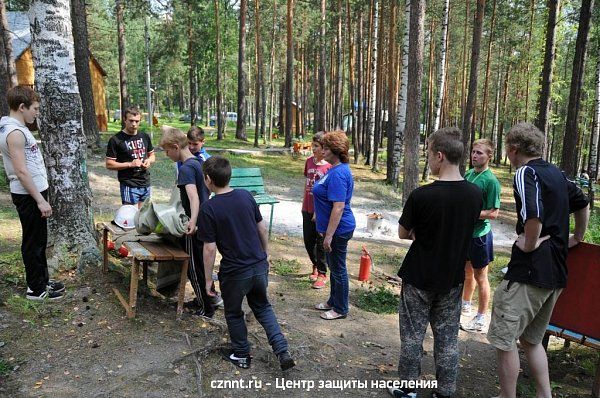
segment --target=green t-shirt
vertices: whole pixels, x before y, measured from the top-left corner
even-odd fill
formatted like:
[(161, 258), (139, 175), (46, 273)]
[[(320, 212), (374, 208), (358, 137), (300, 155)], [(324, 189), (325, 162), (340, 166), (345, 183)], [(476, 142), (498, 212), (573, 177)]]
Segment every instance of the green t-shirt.
[[(468, 181), (478, 186), (483, 191), (483, 210), (498, 209), (500, 208), (500, 194), (501, 190), (500, 183), (489, 168), (484, 171), (476, 174), (475, 169), (471, 169), (466, 172), (464, 178)], [(478, 219), (474, 229), (473, 238), (484, 236), (491, 230), (491, 224), (489, 219)]]

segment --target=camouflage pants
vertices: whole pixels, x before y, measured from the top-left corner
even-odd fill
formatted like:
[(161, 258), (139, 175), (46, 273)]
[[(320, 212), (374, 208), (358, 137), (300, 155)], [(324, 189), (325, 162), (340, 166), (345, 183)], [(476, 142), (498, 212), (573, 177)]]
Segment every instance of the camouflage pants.
[(423, 350), (423, 342), (428, 324), (431, 324), (434, 337), (434, 357), (436, 369), (437, 393), (444, 395), (452, 395), (456, 390), (456, 384), (458, 373), (458, 364), (459, 356), (457, 343), (459, 326), (462, 285), (454, 288), (446, 293), (438, 293), (421, 290), (409, 284), (403, 284), (399, 308), (399, 318), (401, 350), (398, 369), (400, 380), (418, 380), (421, 373), (421, 361)]

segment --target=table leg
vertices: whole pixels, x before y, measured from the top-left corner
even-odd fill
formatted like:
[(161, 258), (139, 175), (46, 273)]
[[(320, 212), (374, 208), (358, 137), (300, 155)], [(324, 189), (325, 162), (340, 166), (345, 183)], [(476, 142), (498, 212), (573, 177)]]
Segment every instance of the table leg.
[(185, 295), (185, 289), (187, 281), (187, 275), (189, 263), (188, 259), (183, 260), (178, 293), (177, 314), (177, 319), (181, 319), (183, 311), (183, 307)]
[(149, 262), (146, 261), (142, 262), (143, 268), (143, 283), (145, 288), (148, 289), (148, 263)]
[(271, 204), (270, 220), (269, 225), (269, 234), (268, 236), (270, 240), (272, 228), (273, 217), (274, 209), (274, 204)]
[(102, 246), (103, 254), (103, 265), (102, 269), (103, 273), (109, 272), (108, 271), (108, 251), (107, 247), (108, 239), (108, 231), (105, 227), (103, 230)]
[(131, 269), (130, 291), (129, 294), (129, 305), (128, 318), (135, 318), (136, 314), (137, 295), (139, 274), (139, 261), (134, 257)]
[(594, 382), (592, 389), (592, 396), (595, 398), (600, 398), (600, 357), (596, 365), (596, 372)]

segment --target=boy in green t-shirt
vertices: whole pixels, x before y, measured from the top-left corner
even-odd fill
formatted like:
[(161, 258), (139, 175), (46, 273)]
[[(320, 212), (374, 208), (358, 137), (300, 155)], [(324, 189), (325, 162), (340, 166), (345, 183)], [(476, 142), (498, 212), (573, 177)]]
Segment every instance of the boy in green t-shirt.
[(493, 261), (493, 237), (490, 220), (496, 219), (499, 213), (501, 188), (499, 182), (488, 166), (493, 154), (493, 143), (488, 139), (482, 139), (474, 141), (471, 156), (473, 168), (466, 172), (464, 179), (478, 186), (483, 191), (483, 209), (480, 214), (479, 220), (476, 222), (465, 268), (465, 281), (463, 291), (462, 314), (467, 316), (471, 315), (471, 302), (476, 284), (478, 289), (478, 307), (477, 314), (466, 324), (461, 323), (461, 330), (480, 332), (485, 328), (485, 314), (487, 310), (490, 298), (490, 287), (488, 279), (488, 264)]

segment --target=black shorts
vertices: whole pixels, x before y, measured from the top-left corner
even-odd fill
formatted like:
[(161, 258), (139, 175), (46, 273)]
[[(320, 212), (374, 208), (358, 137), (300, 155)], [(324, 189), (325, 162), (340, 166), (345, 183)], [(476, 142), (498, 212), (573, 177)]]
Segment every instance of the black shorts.
[(472, 267), (478, 269), (486, 267), (494, 259), (493, 252), (493, 235), (491, 229), (486, 235), (476, 238), (472, 238), (467, 258), (467, 261), (471, 261)]

